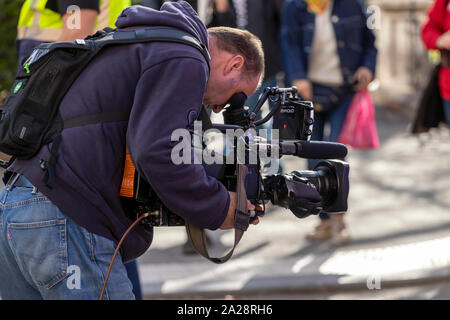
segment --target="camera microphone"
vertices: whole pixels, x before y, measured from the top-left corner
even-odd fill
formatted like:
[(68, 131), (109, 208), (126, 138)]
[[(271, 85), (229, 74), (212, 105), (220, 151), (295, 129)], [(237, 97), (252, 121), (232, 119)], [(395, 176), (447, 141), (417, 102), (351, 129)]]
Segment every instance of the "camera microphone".
[(293, 142), (280, 142), (280, 154), (285, 155), (293, 155), (304, 158), (311, 159), (341, 159), (345, 158), (348, 152), (347, 147), (344, 145), (339, 143), (318, 141), (297, 141)]

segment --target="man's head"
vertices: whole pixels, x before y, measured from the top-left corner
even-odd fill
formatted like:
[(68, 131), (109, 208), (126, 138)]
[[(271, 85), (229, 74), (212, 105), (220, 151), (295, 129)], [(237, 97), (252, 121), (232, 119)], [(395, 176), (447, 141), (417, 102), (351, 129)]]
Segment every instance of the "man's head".
[(262, 80), (264, 72), (264, 55), (261, 42), (259, 39), (248, 31), (225, 27), (208, 28), (209, 42), (209, 48), (211, 57), (210, 70), (210, 74), (203, 102), (206, 108), (212, 109), (216, 113), (221, 111), (233, 94), (240, 92), (244, 92), (249, 97), (253, 94)]

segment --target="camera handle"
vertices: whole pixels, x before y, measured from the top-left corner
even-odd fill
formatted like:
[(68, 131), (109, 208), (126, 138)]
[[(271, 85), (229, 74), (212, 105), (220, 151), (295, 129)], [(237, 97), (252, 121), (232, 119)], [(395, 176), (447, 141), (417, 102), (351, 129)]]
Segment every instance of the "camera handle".
[(189, 241), (195, 250), (201, 255), (207, 259), (217, 264), (226, 263), (232, 256), (236, 247), (240, 241), (244, 233), (248, 228), (250, 219), (250, 215), (248, 212), (248, 208), (247, 197), (245, 187), (245, 180), (248, 170), (247, 166), (240, 164), (237, 167), (237, 205), (235, 217), (235, 227), (234, 225), (235, 235), (234, 244), (231, 250), (225, 255), (221, 257), (210, 257), (207, 249), (206, 240), (206, 236), (204, 230), (186, 222), (186, 230)]
[(253, 123), (254, 126), (258, 126), (263, 124), (269, 121), (274, 115), (277, 112), (289, 101), (291, 103), (297, 99), (297, 95), (298, 89), (294, 86), (288, 88), (270, 87), (265, 88), (261, 97), (250, 114), (249, 119), (252, 123), (255, 118), (257, 114), (260, 110), (268, 98), (272, 96), (278, 97), (274, 101), (280, 101), (281, 99), (280, 103), (271, 110), (269, 112), (264, 118)]

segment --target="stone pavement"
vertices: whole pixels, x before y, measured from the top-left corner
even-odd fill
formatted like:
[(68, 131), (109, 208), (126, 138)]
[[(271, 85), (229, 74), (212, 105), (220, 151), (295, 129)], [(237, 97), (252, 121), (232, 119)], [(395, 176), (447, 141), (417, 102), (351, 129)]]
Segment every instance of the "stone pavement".
[[(198, 255), (187, 256), (182, 254), (182, 247), (186, 239), (184, 227), (156, 228), (153, 245), (138, 261), (143, 291), (146, 298), (223, 297), (230, 295), (240, 297), (269, 294), (276, 292), (288, 293), (353, 290), (367, 290), (446, 281), (450, 280), (450, 254), (448, 249), (450, 244), (450, 131), (445, 127), (420, 137), (408, 135), (409, 119), (384, 108), (377, 108), (377, 121), (381, 144), (379, 150), (361, 151), (351, 150), (348, 157), (350, 164), (350, 184), (349, 209), (346, 219), (353, 240), (348, 245), (336, 246), (329, 241), (314, 243), (309, 242), (303, 238), (318, 222), (317, 216), (299, 220), (287, 210), (274, 207), (264, 218), (258, 226), (251, 226), (243, 238), (231, 260), (221, 265), (214, 264)], [(215, 231), (209, 233), (213, 241), (211, 252), (216, 255), (223, 254), (233, 244), (233, 231)], [(287, 158), (284, 162), (284, 171), (288, 173), (292, 169), (305, 169), (306, 163), (304, 159)]]

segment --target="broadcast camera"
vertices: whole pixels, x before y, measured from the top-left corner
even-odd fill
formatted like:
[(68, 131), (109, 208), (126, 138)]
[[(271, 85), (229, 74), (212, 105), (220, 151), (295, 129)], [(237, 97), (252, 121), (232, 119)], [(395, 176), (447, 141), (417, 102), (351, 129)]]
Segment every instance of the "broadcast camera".
[[(244, 105), (247, 98), (244, 93), (235, 94), (223, 111), (224, 124), (207, 124), (208, 120), (202, 119), (202, 123), (207, 127), (226, 133), (241, 130), (242, 135), (231, 135), (231, 149), (234, 161), (223, 163), (203, 164), (207, 173), (221, 181), (230, 192), (236, 190), (237, 176), (237, 163), (243, 163), (249, 168), (245, 181), (246, 196), (252, 203), (264, 206), (269, 201), (274, 205), (290, 209), (296, 217), (303, 218), (323, 211), (329, 213), (342, 213), (347, 211), (347, 201), (349, 190), (349, 164), (339, 159), (345, 158), (348, 149), (343, 145), (338, 143), (310, 141), (314, 122), (314, 107), (312, 102), (301, 101), (298, 96), (296, 87), (285, 88), (267, 87), (252, 110)], [(182, 218), (169, 210), (161, 201), (151, 187), (138, 173), (135, 178), (133, 199), (122, 197), (123, 206), (130, 219), (135, 220), (145, 212), (149, 215), (140, 221), (148, 227), (161, 226), (181, 226), (186, 224)], [(288, 174), (280, 174), (264, 175), (264, 164), (271, 159), (280, 158), (285, 155), (290, 155), (302, 158), (315, 159), (335, 159), (320, 161), (313, 170), (295, 171)], [(273, 117), (272, 140), (256, 135), (256, 128), (267, 122)], [(275, 106), (262, 120), (254, 120), (268, 98), (275, 102)], [(274, 139), (274, 133), (278, 133), (279, 139)], [(239, 156), (239, 151), (243, 151), (244, 156)], [(258, 216), (265, 211), (257, 211)], [(254, 161), (250, 161), (253, 155)]]

